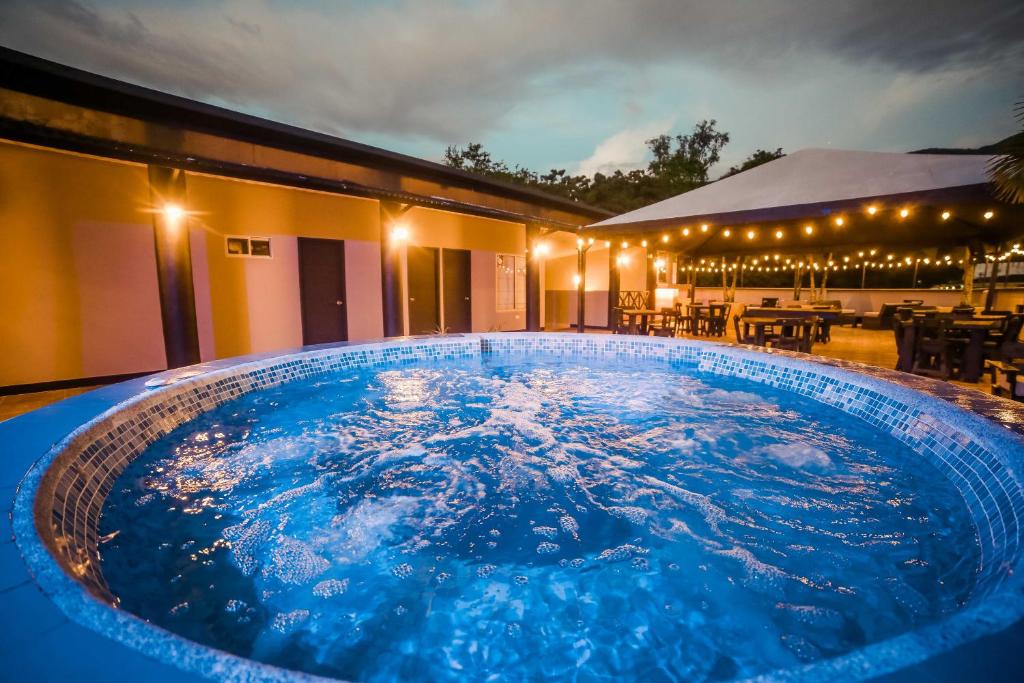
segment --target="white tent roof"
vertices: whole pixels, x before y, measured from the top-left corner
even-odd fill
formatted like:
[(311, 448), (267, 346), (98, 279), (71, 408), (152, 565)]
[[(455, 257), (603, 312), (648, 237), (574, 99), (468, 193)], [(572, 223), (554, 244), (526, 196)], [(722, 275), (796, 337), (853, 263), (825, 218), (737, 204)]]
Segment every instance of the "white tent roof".
[(868, 152), (823, 149), (806, 149), (683, 194), (594, 224), (590, 227), (606, 227), (674, 221), (683, 222), (701, 217), (822, 203), (888, 196), (986, 184), (988, 180), (985, 169), (990, 155), (953, 155)]

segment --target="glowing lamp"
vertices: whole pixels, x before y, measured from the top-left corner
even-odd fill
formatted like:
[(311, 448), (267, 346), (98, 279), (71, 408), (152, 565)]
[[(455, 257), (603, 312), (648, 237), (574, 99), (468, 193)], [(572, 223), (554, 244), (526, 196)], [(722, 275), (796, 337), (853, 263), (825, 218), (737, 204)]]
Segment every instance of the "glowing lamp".
[(813, 226), (809, 225), (804, 226), (804, 231), (806, 235), (812, 235), (814, 230)]
[(994, 212), (990, 210), (984, 213), (983, 216), (985, 220), (989, 220), (994, 217)]
[(907, 218), (909, 215), (909, 210), (905, 208), (900, 210), (899, 215), (902, 218)]
[(407, 227), (401, 224), (396, 224), (391, 231), (391, 236), (394, 241), (406, 241), (409, 237), (409, 231)]
[(835, 220), (835, 225), (840, 227), (844, 225), (845, 220), (841, 217), (837, 217)]
[(948, 211), (943, 211), (941, 215), (941, 219), (944, 221), (949, 219), (951, 217), (951, 213)]

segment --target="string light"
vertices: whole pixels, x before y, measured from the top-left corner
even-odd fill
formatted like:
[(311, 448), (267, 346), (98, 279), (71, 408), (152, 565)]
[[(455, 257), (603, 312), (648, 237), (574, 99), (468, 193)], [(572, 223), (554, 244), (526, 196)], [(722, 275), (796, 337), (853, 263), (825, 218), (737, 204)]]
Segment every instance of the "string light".
[(749, 230), (746, 234), (747, 240), (751, 240), (755, 239), (757, 233), (753, 230)]
[(662, 242), (664, 243), (668, 243), (670, 238), (669, 239), (669, 235), (665, 234), (662, 237)]
[(877, 212), (877, 207), (873, 205), (872, 205), (867, 208), (867, 213), (872, 216), (874, 216)]
[(683, 228), (682, 233), (682, 234), (684, 237), (688, 237), (690, 233), (690, 229), (688, 228)]
[(948, 220), (951, 216), (951, 215), (950, 211), (946, 210), (948, 211), (943, 211), (941, 215), (941, 219), (944, 221)]
[(985, 220), (989, 220), (994, 216), (994, 212), (990, 210), (984, 213), (983, 216)]
[(706, 232), (708, 231), (709, 227), (707, 224), (703, 224), (700, 226), (701, 232), (707, 233)]
[(843, 226), (845, 221), (842, 217), (837, 217), (834, 222), (836, 226), (841, 227)]
[(905, 208), (904, 208), (900, 210), (899, 214), (900, 218), (907, 218), (909, 215), (909, 209)]
[(809, 236), (813, 234), (814, 230), (813, 226), (809, 225), (805, 225), (804, 230), (805, 234)]
[(775, 231), (775, 238), (778, 239), (782, 239), (784, 235), (783, 231), (780, 229)]
[(649, 245), (648, 244), (647, 240), (642, 240), (641, 243), (641, 247), (645, 248)]
[(731, 235), (731, 230), (727, 227), (722, 233), (724, 237), (729, 238)]

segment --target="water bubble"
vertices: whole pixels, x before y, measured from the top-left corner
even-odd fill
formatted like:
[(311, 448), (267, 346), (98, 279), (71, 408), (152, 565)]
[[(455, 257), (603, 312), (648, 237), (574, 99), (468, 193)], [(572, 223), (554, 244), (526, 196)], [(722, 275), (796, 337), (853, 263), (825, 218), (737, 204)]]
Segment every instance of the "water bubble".
[(348, 587), (349, 581), (347, 578), (340, 580), (331, 578), (317, 583), (313, 588), (313, 594), (318, 597), (324, 598), (328, 598), (345, 593)]
[(584, 558), (574, 558), (568, 563), (574, 568), (578, 568), (584, 565)]
[(286, 634), (294, 630), (305, 621), (308, 619), (310, 612), (304, 609), (297, 609), (289, 612), (276, 614), (271, 624), (271, 628), (279, 633)]
[(548, 526), (538, 526), (533, 528), (533, 533), (542, 536), (546, 538), (556, 538), (558, 531), (556, 528)]
[(529, 577), (522, 575), (517, 575), (513, 577), (513, 581), (518, 585), (526, 585), (529, 581)]
[(451, 574), (444, 572), (440, 572), (436, 577), (436, 581), (439, 585), (444, 583), (451, 578)]
[(509, 637), (513, 638), (517, 638), (521, 636), (522, 630), (521, 625), (517, 623), (509, 623), (506, 628), (506, 631)]
[(481, 566), (477, 570), (477, 576), (483, 578), (488, 577), (494, 573), (498, 566), (491, 564), (486, 564)]
[(414, 573), (414, 569), (409, 563), (402, 563), (392, 568), (392, 573), (396, 578), (404, 579), (410, 576)]
[(559, 544), (554, 543), (550, 542), (542, 542), (537, 546), (536, 551), (539, 554), (545, 555), (546, 554), (552, 554), (558, 552), (560, 548)]

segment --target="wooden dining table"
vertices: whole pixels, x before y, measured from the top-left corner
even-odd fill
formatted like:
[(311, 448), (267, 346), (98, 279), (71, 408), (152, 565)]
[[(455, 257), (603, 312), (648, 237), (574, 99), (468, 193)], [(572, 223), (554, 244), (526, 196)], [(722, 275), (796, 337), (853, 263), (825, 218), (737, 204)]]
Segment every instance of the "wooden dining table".
[[(1000, 330), (1007, 316), (981, 314), (967, 318), (953, 318), (947, 320), (947, 329), (965, 332), (968, 338), (961, 359), (961, 380), (974, 383), (980, 379), (983, 369), (984, 356), (983, 352), (985, 340), (990, 332)], [(896, 321), (896, 325), (901, 327), (900, 343), (897, 350), (898, 356), (897, 369), (906, 372), (912, 372), (918, 331), (923, 315), (915, 315), (912, 320)]]
[(647, 334), (650, 320), (653, 316), (661, 315), (662, 311), (654, 309), (639, 309), (623, 309), (622, 314), (628, 317), (628, 328), (630, 334)]
[[(752, 327), (754, 332), (754, 344), (758, 346), (767, 346), (767, 328), (779, 326), (785, 324), (792, 327), (798, 320), (789, 316), (766, 316), (762, 315), (750, 316), (745, 315), (740, 317), (740, 321), (743, 326), (743, 336), (748, 337)], [(800, 319), (799, 324), (805, 326), (809, 326), (815, 322), (810, 319)]]

